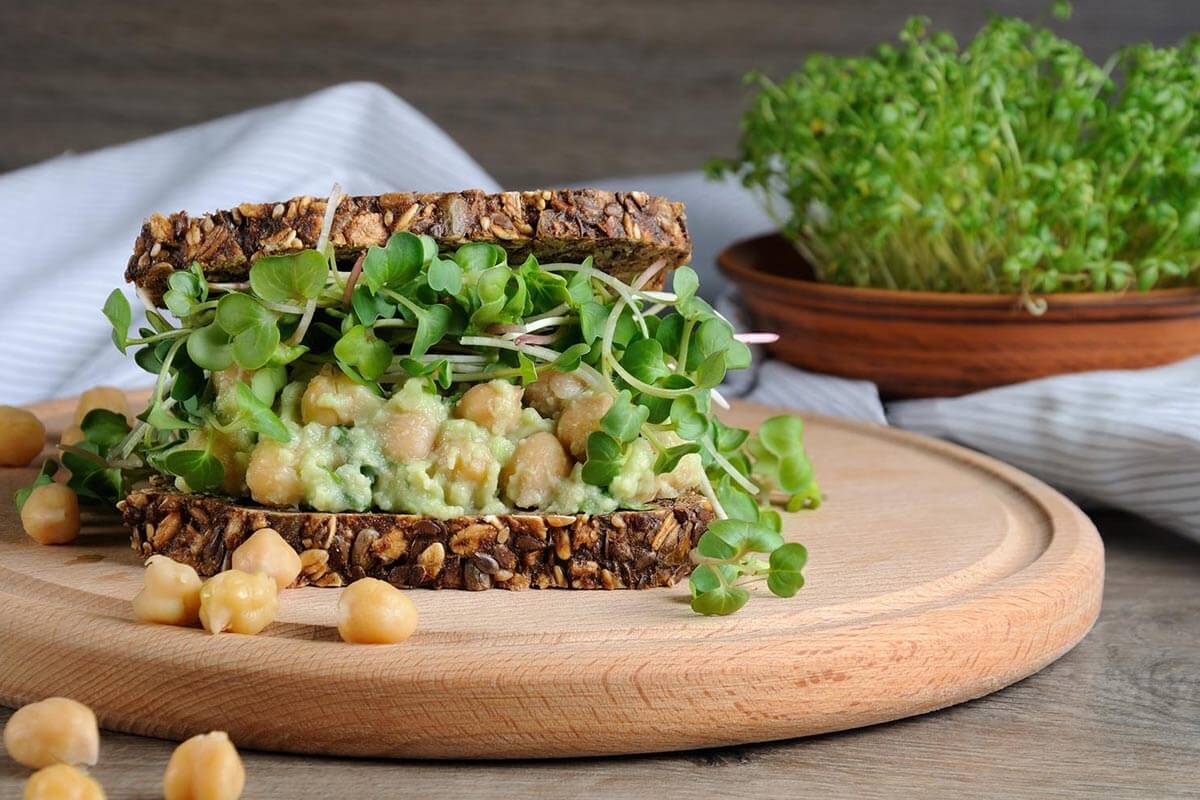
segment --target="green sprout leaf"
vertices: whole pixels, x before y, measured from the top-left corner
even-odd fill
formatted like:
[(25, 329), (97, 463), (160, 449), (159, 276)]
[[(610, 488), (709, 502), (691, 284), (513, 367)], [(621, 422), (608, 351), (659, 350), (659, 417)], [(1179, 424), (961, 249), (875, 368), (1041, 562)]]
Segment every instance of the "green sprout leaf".
[[(691, 608), (697, 613), (707, 616), (723, 616), (732, 614), (744, 607), (749, 599), (749, 593), (744, 589), (730, 585), (731, 577), (737, 571), (725, 566), (714, 568), (708, 565), (699, 565), (693, 572), (689, 580), (689, 585), (692, 593)], [(718, 576), (717, 569), (722, 570), (722, 574)]]
[(342, 364), (352, 366), (365, 381), (374, 381), (381, 377), (388, 368), (392, 359), (392, 350), (386, 342), (377, 338), (373, 332), (361, 325), (355, 325), (336, 342), (333, 353)]
[(767, 583), (769, 590), (775, 595), (786, 598), (794, 596), (805, 583), (802, 570), (807, 560), (807, 552), (805, 547), (798, 543), (787, 543), (774, 550), (769, 557), (769, 568)]
[(463, 285), (463, 275), (462, 268), (452, 259), (435, 258), (430, 264), (427, 276), (427, 281), (430, 288), (440, 294), (446, 294), (454, 296), (461, 292)]
[(669, 447), (659, 452), (653, 468), (657, 475), (673, 471), (678, 465), (681, 459), (687, 455), (700, 452), (700, 445), (694, 442), (688, 442), (680, 445)]
[(325, 285), (329, 269), (326, 257), (315, 250), (304, 250), (293, 254), (266, 256), (258, 259), (250, 269), (249, 278), (252, 290), (258, 297), (270, 303), (283, 304), (303, 304), (318, 297)]
[(220, 461), (206, 450), (194, 449), (176, 449), (165, 454), (159, 461), (164, 470), (183, 479), (191, 490), (199, 492), (210, 492), (219, 488), (224, 480), (224, 469)]
[(122, 415), (106, 409), (98, 408), (88, 412), (80, 423), (80, 428), (84, 435), (84, 439), (97, 446), (97, 452), (102, 454), (107, 453), (110, 448), (123, 440), (130, 431), (130, 427), (126, 418)]
[(602, 431), (594, 431), (589, 436), (587, 442), (587, 457), (582, 470), (582, 478), (586, 483), (604, 488), (608, 486), (619, 473), (623, 464), (623, 455), (620, 442), (610, 434)]
[(186, 348), (188, 356), (195, 365), (214, 372), (228, 368), (234, 361), (231, 339), (230, 335), (214, 322), (196, 330), (187, 337)]
[(642, 427), (648, 416), (648, 410), (644, 407), (633, 403), (631, 393), (627, 390), (622, 390), (601, 420), (600, 429), (622, 444), (627, 444), (633, 441), (639, 436)]
[(235, 398), (238, 410), (236, 423), (240, 423), (260, 434), (280, 442), (287, 443), (291, 438), (290, 432), (280, 419), (254, 392), (250, 386), (239, 382), (235, 389)]
[(114, 289), (107, 298), (103, 308), (104, 315), (112, 325), (112, 341), (121, 353), (125, 353), (128, 345), (128, 330), (132, 322), (132, 312), (128, 300), (120, 290)]

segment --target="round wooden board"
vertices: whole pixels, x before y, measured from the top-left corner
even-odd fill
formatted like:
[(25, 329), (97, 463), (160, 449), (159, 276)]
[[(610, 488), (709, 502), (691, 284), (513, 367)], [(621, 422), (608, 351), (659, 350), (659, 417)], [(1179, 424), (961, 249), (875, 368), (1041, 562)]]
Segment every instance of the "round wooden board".
[[(955, 446), (879, 427), (822, 419), (809, 422), (808, 441), (827, 500), (820, 510), (787, 517), (786, 531), (809, 547), (808, 585), (793, 600), (776, 599), (760, 589), (743, 611), (729, 618), (700, 618), (688, 610), (686, 586), (648, 591), (410, 592), (421, 614), (418, 634), (400, 646), (354, 646), (339, 642), (334, 624), (337, 590), (307, 588), (284, 593), (278, 621), (257, 637), (148, 625), (133, 620), (129, 602), (140, 584), (141, 565), (113, 518), (93, 519), (75, 545), (42, 548), (24, 537), (10, 502), (0, 504), (0, 701), (13, 706), (49, 695), (68, 695), (93, 706), (105, 728), (173, 739), (222, 728), (242, 747), (324, 754), (445, 758), (556, 757), (662, 751), (782, 739), (862, 726), (921, 713), (982, 696), (1030, 675), (1065, 653), (1085, 635), (1098, 616), (1103, 578), (1103, 545), (1088, 519), (1057, 492), (1014, 469)], [(53, 431), (60, 430), (74, 404), (60, 400), (35, 409)], [(32, 478), (33, 470), (1, 470), (0, 493), (5, 497)], [(742, 404), (727, 416), (752, 426), (773, 410)]]

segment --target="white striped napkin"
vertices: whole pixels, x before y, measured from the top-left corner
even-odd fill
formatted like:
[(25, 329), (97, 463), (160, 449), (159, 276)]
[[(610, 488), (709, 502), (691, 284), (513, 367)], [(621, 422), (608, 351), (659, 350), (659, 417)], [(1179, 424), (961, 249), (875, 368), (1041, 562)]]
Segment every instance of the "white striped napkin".
[[(99, 309), (111, 288), (122, 284), (122, 272), (143, 219), (152, 212), (201, 211), (304, 194), (325, 195), (336, 180), (350, 193), (375, 193), (397, 189), (433, 191), (467, 188), (498, 189), (496, 182), (436, 126), (398, 97), (373, 83), (336, 86), (309, 96), (87, 155), (68, 155), (0, 177), (0, 218), (8, 222), (10, 246), (0, 264), (0, 403), (21, 403), (70, 394), (101, 382), (131, 387), (146, 385), (148, 376), (115, 351)], [(728, 392), (762, 402), (900, 426), (952, 439), (1002, 458), (1079, 497), (1137, 512), (1200, 540), (1200, 361), (1200, 357), (1170, 367), (1133, 373), (1095, 373), (1054, 378), (950, 400), (911, 401), (884, 407), (873, 384), (805, 373), (770, 360), (731, 379)], [(726, 243), (773, 227), (748, 194), (732, 184), (713, 184), (691, 173), (598, 181), (592, 185), (640, 189), (687, 202), (696, 249), (694, 261), (710, 301), (722, 294), (722, 282), (714, 267), (716, 250)]]

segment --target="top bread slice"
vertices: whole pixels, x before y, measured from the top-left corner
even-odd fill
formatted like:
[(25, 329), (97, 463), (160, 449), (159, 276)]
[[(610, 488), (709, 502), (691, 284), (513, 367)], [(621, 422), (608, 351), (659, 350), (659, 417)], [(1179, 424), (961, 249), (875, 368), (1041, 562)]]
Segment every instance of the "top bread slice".
[[(339, 260), (351, 260), (371, 246), (383, 246), (391, 234), (402, 230), (431, 236), (445, 249), (471, 242), (495, 243), (510, 252), (510, 260), (533, 254), (541, 261), (578, 261), (592, 255), (596, 267), (626, 280), (662, 258), (667, 266), (654, 282), (657, 286), (668, 271), (690, 260), (691, 246), (683, 204), (638, 192), (615, 192), (593, 189), (561, 189), (487, 194), (476, 189), (449, 193), (394, 193), (343, 198), (335, 213), (330, 238)], [(275, 203), (245, 203), (234, 209), (193, 216), (183, 212), (151, 216), (144, 225), (124, 275), (148, 301), (160, 306), (170, 274), (197, 262), (211, 281), (244, 281), (254, 260), (262, 255), (285, 254), (316, 246), (328, 201), (306, 196)]]

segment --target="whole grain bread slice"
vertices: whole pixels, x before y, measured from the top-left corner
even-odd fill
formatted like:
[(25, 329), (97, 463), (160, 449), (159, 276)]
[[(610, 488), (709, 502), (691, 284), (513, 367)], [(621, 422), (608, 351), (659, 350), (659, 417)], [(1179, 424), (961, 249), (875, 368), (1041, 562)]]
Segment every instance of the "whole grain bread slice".
[[(339, 259), (351, 259), (371, 246), (383, 245), (392, 233), (402, 231), (430, 235), (443, 247), (455, 247), (468, 242), (489, 242), (502, 246), (519, 260), (532, 252), (541, 261), (564, 260), (577, 262), (590, 255), (598, 268), (627, 279), (662, 258), (668, 265), (655, 282), (658, 286), (668, 271), (689, 261), (691, 248), (683, 204), (638, 192), (615, 192), (593, 189), (563, 189), (488, 194), (477, 190), (433, 194), (404, 192), (343, 198), (336, 209), (330, 237)], [(234, 209), (192, 216), (184, 212), (152, 215), (144, 224), (124, 275), (153, 303), (160, 305), (170, 274), (197, 261), (212, 281), (243, 281), (255, 259), (263, 255), (288, 253), (316, 246), (328, 201), (320, 198), (298, 197), (275, 203), (245, 203)]]
[(206, 577), (229, 567), (231, 553), (257, 529), (272, 528), (301, 554), (301, 585), (340, 586), (362, 577), (376, 577), (403, 588), (509, 589), (542, 588), (603, 589), (669, 587), (692, 571), (688, 555), (713, 517), (711, 505), (700, 495), (688, 494), (672, 500), (659, 500), (644, 509), (597, 515), (561, 515), (546, 513), (518, 513), (438, 519), (416, 515), (381, 513), (330, 513), (281, 510), (237, 504), (223, 498), (154, 487), (133, 491), (118, 507), (132, 534), (132, 548), (144, 557), (159, 553), (191, 566)]

